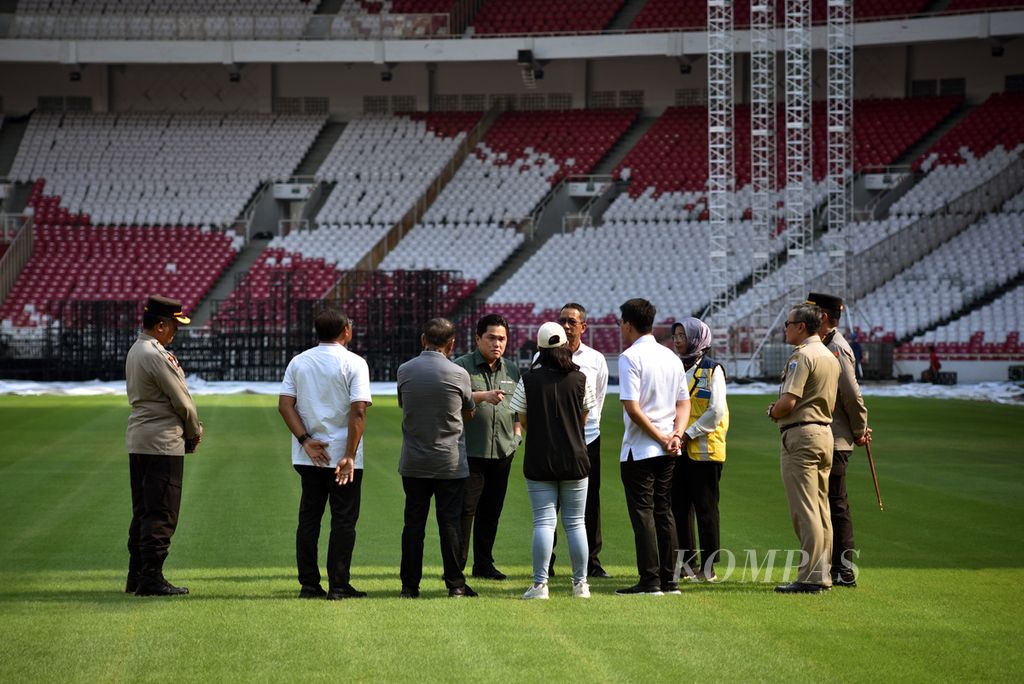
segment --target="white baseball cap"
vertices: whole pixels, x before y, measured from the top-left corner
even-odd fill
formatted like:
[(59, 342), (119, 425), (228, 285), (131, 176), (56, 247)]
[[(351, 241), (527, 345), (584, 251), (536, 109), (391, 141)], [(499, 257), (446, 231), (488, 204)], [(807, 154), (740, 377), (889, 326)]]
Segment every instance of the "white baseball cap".
[(558, 322), (546, 322), (540, 326), (537, 335), (537, 343), (539, 348), (552, 348), (561, 346), (567, 344), (567, 338), (563, 327)]

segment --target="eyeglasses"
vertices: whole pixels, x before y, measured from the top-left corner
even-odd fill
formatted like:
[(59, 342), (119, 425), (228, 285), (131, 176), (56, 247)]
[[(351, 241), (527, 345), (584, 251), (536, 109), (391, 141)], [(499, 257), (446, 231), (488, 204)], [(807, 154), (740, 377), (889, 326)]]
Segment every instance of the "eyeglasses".
[(581, 323), (580, 322), (572, 318), (563, 317), (558, 319), (558, 323), (571, 328), (574, 328)]
[(787, 330), (790, 325), (797, 325), (801, 323), (802, 322), (796, 321), (785, 321), (784, 326), (785, 330), (786, 328)]

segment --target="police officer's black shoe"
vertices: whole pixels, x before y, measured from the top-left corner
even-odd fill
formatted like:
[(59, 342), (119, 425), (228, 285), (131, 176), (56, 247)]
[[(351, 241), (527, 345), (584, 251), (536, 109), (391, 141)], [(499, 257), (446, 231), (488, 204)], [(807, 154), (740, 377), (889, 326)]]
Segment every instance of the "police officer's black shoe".
[(324, 598), (327, 594), (320, 585), (303, 585), (300, 590), (299, 595), (299, 599), (317, 599)]
[(187, 595), (189, 591), (188, 587), (171, 585), (165, 578), (161, 577), (144, 577), (140, 579), (138, 587), (135, 593), (136, 596), (168, 596)]
[(602, 566), (598, 565), (591, 568), (588, 572), (588, 577), (593, 578), (608, 579), (612, 577)]
[(788, 594), (795, 593), (801, 593), (814, 594), (829, 591), (832, 587), (818, 584), (798, 582), (792, 582), (792, 583), (776, 586), (774, 590), (777, 593), (784, 593)]
[(452, 598), (459, 598), (478, 597), (477, 593), (467, 585), (463, 585), (465, 586), (453, 588), (449, 590), (448, 596)]
[(339, 600), (355, 598), (362, 598), (367, 596), (367, 593), (356, 589), (350, 584), (346, 584), (339, 588), (332, 588), (327, 592), (326, 597), (327, 600)]
[(857, 584), (855, 577), (852, 573), (847, 574), (838, 574), (832, 576), (832, 580), (833, 586), (836, 586), (850, 588), (855, 588)]
[(403, 586), (400, 594), (400, 598), (407, 599), (412, 599), (419, 598), (420, 594), (419, 590), (416, 588)]
[(139, 585), (140, 579), (140, 575), (130, 573), (127, 577), (125, 588), (125, 593), (134, 594), (137, 590)]

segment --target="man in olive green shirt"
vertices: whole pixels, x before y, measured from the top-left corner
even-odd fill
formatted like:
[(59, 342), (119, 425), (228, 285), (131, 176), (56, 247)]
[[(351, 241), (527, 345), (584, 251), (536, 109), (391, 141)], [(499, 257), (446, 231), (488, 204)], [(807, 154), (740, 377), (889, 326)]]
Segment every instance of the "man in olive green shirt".
[(779, 425), (781, 436), (780, 469), (791, 513), (792, 522), (801, 546), (801, 559), (797, 581), (776, 587), (779, 593), (816, 593), (831, 589), (832, 532), (828, 495), (828, 481), (832, 463), (833, 437), (831, 427), (840, 371), (839, 363), (817, 335), (821, 325), (821, 311), (815, 304), (801, 304), (791, 309), (785, 324), (786, 342), (796, 347), (785, 368), (778, 400), (769, 406), (767, 416)]
[(503, 357), (509, 334), (508, 323), (500, 316), (491, 314), (479, 319), (476, 330), (477, 349), (456, 359), (454, 363), (466, 369), (470, 376), (473, 399), (477, 406), (475, 416), (466, 422), (464, 432), (470, 473), (466, 485), (461, 530), (460, 562), (463, 569), (467, 565), (470, 535), (474, 535), (472, 576), (500, 580), (507, 578), (494, 565), (493, 548), (500, 515), (503, 507), (512, 460), (521, 440), (521, 427), (517, 416), (509, 407), (509, 402), (520, 377), (518, 366)]

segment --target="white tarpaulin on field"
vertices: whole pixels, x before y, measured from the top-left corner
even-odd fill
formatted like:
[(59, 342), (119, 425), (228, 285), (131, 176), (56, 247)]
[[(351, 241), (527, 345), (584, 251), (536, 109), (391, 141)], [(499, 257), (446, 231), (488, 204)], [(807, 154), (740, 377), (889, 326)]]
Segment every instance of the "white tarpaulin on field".
[[(867, 383), (861, 387), (864, 396), (908, 397), (950, 399), (961, 399), (1002, 403), (1024, 403), (1024, 386), (1007, 382), (992, 382), (969, 385), (941, 386), (922, 383)], [(106, 395), (125, 395), (125, 385), (124, 381), (104, 382), (44, 382), (0, 380), (0, 395), (32, 396), (37, 395), (87, 396)], [(194, 395), (260, 394), (277, 395), (280, 389), (280, 382), (210, 382), (191, 376), (187, 384)], [(756, 383), (743, 384), (731, 383), (728, 390), (731, 395), (775, 395), (778, 390), (778, 384)], [(395, 396), (397, 386), (392, 382), (371, 382), (371, 391), (374, 396)], [(609, 393), (617, 393), (618, 387), (609, 387)]]

